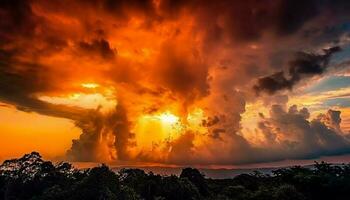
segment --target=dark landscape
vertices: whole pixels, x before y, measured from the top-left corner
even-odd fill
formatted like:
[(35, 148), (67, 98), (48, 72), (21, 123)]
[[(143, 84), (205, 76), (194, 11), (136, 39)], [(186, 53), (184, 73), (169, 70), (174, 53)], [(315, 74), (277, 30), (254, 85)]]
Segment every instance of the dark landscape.
[(39, 153), (33, 152), (20, 158), (5, 161), (0, 167), (0, 199), (9, 200), (59, 200), (64, 199), (71, 200), (82, 199), (87, 200), (91, 199), (106, 200), (195, 200), (200, 199), (211, 200), (285, 200), (348, 199), (350, 192), (350, 164), (334, 165), (323, 162), (316, 162), (312, 168), (308, 167), (295, 166), (287, 168), (274, 169), (268, 174), (257, 171), (239, 174), (233, 178), (221, 179), (208, 178), (198, 170), (194, 168), (183, 168), (179, 176), (173, 175), (158, 175), (151, 172), (147, 173), (140, 169), (119, 169), (117, 173), (113, 172), (109, 167), (103, 164), (93, 168), (80, 170), (73, 168), (71, 164), (63, 162), (56, 164), (42, 159)]
[[(263, 167), (265, 168), (196, 168), (199, 172), (203, 174), (208, 178), (219, 179), (232, 178), (238, 175), (245, 173), (253, 173), (254, 171), (258, 171), (262, 173), (269, 174), (271, 174), (273, 170), (279, 169), (278, 167), (268, 168)], [(111, 170), (115, 172), (119, 172), (121, 170), (126, 168), (131, 169), (140, 169), (147, 173), (151, 172), (155, 174), (163, 175), (174, 175), (178, 176), (181, 174), (182, 170), (185, 167), (170, 167), (150, 166), (124, 166), (120, 167), (111, 167)], [(302, 166), (304, 167), (308, 167), (306, 168), (313, 167), (308, 165), (309, 166)]]

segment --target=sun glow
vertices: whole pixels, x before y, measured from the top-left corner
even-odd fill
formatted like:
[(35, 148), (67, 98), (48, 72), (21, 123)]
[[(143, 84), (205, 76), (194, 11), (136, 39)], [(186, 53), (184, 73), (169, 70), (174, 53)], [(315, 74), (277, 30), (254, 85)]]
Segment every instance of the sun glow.
[(38, 97), (40, 100), (54, 104), (56, 104), (72, 106), (81, 107), (79, 108), (93, 109), (100, 108), (101, 113), (102, 112), (107, 112), (115, 107), (117, 103), (114, 99), (109, 98), (109, 96), (105, 96), (104, 94), (98, 93), (84, 94), (86, 93), (71, 93), (73, 94), (58, 96), (40, 96)]
[(176, 115), (169, 113), (171, 112), (166, 112), (164, 113), (163, 113), (158, 116), (157, 116), (160, 120), (162, 123), (167, 124), (174, 124), (178, 122), (179, 121), (179, 117), (175, 116)]
[(85, 88), (92, 89), (98, 88), (100, 85), (96, 83), (82, 83), (81, 86)]
[[(205, 127), (201, 126), (202, 121), (204, 118), (204, 112), (200, 109), (196, 109), (188, 113), (189, 114), (185, 116), (176, 115), (169, 111), (165, 111), (160, 113), (152, 114), (147, 114), (140, 116), (136, 122), (133, 131), (136, 136), (136, 143), (140, 150), (150, 150), (155, 148), (155, 144), (158, 149), (161, 145), (165, 146), (174, 141), (180, 138), (182, 135), (187, 133), (188, 131), (200, 134), (204, 133), (208, 131)], [(166, 151), (162, 153), (166, 153)]]
[(179, 137), (181, 133), (181, 125), (179, 117), (169, 112), (165, 112), (158, 114), (148, 114), (140, 116), (135, 123), (134, 131), (136, 136), (136, 142), (139, 149), (148, 150), (152, 149), (155, 144), (160, 144), (166, 141), (171, 141)]

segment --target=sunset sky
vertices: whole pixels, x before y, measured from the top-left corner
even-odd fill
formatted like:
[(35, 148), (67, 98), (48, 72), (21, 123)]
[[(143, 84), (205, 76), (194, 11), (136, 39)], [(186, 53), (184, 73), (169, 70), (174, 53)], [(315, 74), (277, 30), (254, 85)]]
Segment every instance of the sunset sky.
[(350, 1), (344, 0), (223, 0), (219, 1), (201, 0), (49, 0), (1, 0), (0, 5), (0, 162), (33, 151), (38, 151), (46, 158), (56, 161), (61, 160), (83, 163), (107, 163), (112, 165), (219, 166), (269, 165), (269, 163), (303, 163), (324, 158), (336, 162), (350, 162)]

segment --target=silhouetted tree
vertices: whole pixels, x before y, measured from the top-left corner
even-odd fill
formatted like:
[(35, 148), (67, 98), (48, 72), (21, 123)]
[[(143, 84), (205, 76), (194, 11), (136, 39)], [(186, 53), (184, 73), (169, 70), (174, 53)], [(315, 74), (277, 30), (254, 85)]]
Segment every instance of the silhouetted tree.
[(104, 165), (85, 170), (74, 169), (70, 163), (62, 163), (54, 164), (48, 161), (44, 161), (37, 151), (17, 159), (6, 160), (0, 167), (0, 200), (81, 200), (111, 200), (115, 199), (122, 200), (209, 200), (313, 200), (324, 200), (328, 199), (345, 200), (349, 199), (350, 193), (350, 165), (334, 165), (323, 162), (317, 163), (312, 167), (304, 167), (298, 166), (274, 170), (271, 175), (258, 172), (247, 174), (242, 174), (230, 179), (207, 179), (197, 169), (189, 168), (183, 169), (180, 176), (163, 176), (147, 173), (139, 169), (122, 169), (117, 174)]
[(186, 178), (179, 178), (173, 175), (172, 176), (166, 177), (163, 178), (161, 184), (162, 184), (161, 191), (161, 196), (168, 200), (193, 200), (200, 199), (200, 195), (197, 188)]
[(249, 199), (251, 195), (249, 190), (248, 190), (244, 187), (240, 185), (236, 186), (229, 186), (224, 188), (220, 194), (229, 198), (229, 199), (242, 200)]
[(297, 191), (295, 187), (291, 185), (282, 185), (277, 188), (276, 189), (274, 193), (274, 199), (279, 200), (304, 200), (305, 198), (301, 193)]
[(210, 195), (209, 194), (208, 187), (205, 179), (203, 174), (200, 173), (199, 170), (192, 168), (184, 168), (181, 173), (180, 176), (180, 178), (186, 178), (195, 185), (198, 189), (201, 195), (206, 196)]
[(73, 193), (71, 199), (79, 199), (92, 200), (96, 199), (101, 200), (109, 200), (118, 199), (117, 197), (120, 193), (120, 186), (117, 175), (113, 172), (106, 166), (102, 165), (103, 166), (93, 168), (89, 170), (88, 175), (75, 185), (74, 184)]

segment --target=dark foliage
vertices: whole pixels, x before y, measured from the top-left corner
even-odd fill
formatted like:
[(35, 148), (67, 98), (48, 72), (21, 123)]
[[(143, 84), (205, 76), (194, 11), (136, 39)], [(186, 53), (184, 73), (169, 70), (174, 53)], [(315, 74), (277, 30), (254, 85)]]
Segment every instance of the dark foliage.
[(123, 169), (116, 173), (111, 170), (105, 165), (85, 170), (74, 169), (69, 163), (62, 163), (54, 164), (48, 161), (44, 161), (38, 153), (34, 152), (18, 159), (6, 160), (0, 167), (0, 200), (59, 200), (63, 199), (70, 200), (80, 199), (89, 200), (138, 200), (142, 199), (149, 200), (241, 200), (318, 200), (329, 199), (346, 200), (350, 195), (350, 164), (337, 166), (322, 162), (317, 163), (311, 168), (297, 166), (275, 170), (270, 174), (264, 174), (257, 172), (239, 175), (232, 179), (208, 179), (195, 168), (184, 168), (180, 176), (163, 176), (147, 173), (139, 169)]

